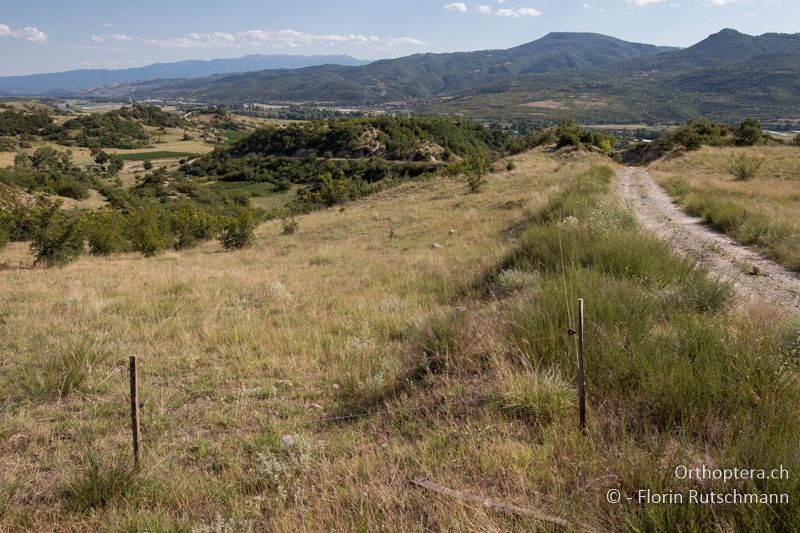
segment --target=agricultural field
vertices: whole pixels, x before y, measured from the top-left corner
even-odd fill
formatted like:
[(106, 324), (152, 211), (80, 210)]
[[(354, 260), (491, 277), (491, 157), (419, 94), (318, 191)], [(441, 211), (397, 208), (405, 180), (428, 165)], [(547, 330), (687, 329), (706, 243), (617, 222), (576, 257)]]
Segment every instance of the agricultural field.
[[(742, 243), (753, 247), (765, 256), (775, 260), (794, 270), (800, 270), (800, 207), (800, 148), (795, 146), (761, 146), (728, 148), (704, 147), (700, 150), (686, 153), (680, 157), (665, 158), (651, 166), (653, 175), (688, 213), (704, 218), (711, 225)], [(754, 179), (748, 181), (736, 179), (729, 170), (732, 154), (742, 154), (763, 161)]]

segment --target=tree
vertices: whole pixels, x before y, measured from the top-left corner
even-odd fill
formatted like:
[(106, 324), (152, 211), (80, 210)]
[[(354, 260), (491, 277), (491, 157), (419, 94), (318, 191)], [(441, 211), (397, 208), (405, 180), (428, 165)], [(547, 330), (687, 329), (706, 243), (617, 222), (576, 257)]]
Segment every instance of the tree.
[(141, 253), (146, 257), (151, 257), (156, 255), (167, 247), (168, 243), (168, 238), (159, 211), (155, 208), (149, 207), (139, 209), (133, 213), (130, 222), (130, 230), (133, 249)]
[(43, 202), (33, 210), (33, 230), (31, 250), (35, 257), (34, 266), (41, 264), (45, 266), (63, 266), (75, 260), (83, 253), (84, 243), (84, 235), (82, 229), (82, 222), (79, 212), (67, 212), (61, 209), (61, 203)]
[(95, 255), (102, 256), (125, 251), (129, 245), (124, 233), (124, 219), (121, 211), (111, 210), (103, 210), (92, 213), (87, 219), (85, 224), (85, 228), (90, 254)]
[(566, 118), (561, 123), (557, 131), (557, 147), (561, 148), (569, 146), (580, 146), (581, 127), (571, 118)]
[(737, 131), (737, 143), (741, 145), (753, 146), (759, 142), (763, 136), (761, 123), (758, 119), (750, 118), (740, 124)]
[(95, 163), (102, 166), (106, 164), (109, 160), (109, 156), (106, 152), (102, 150), (93, 151), (94, 159)]
[(172, 232), (177, 237), (174, 246), (175, 250), (187, 249), (197, 245), (200, 241), (207, 240), (213, 237), (216, 227), (216, 220), (208, 213), (198, 208), (197, 204), (191, 201), (181, 201), (180, 205), (173, 213), (171, 219)]

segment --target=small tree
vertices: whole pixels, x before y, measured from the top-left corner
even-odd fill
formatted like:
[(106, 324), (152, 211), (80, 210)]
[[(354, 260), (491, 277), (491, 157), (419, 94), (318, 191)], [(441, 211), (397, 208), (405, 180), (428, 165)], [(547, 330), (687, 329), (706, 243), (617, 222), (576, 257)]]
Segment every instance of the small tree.
[(479, 155), (470, 158), (463, 161), (462, 165), (463, 171), (466, 175), (469, 192), (475, 194), (480, 192), (487, 182), (485, 175), (489, 172), (491, 164), (485, 157)]
[(752, 146), (759, 142), (763, 136), (761, 123), (758, 119), (750, 118), (741, 123), (737, 131), (737, 144)]
[(42, 265), (49, 267), (56, 266), (63, 266), (75, 260), (83, 253), (84, 245), (84, 237), (81, 216), (76, 212), (65, 212), (59, 203), (44, 202), (35, 208), (32, 216), (34, 225), (32, 235), (31, 251), (35, 257), (33, 266)]
[(109, 160), (109, 155), (105, 151), (101, 150), (96, 150), (98, 151), (93, 151), (94, 160), (97, 165), (105, 165)]
[(121, 212), (112, 210), (102, 210), (91, 214), (86, 221), (85, 228), (90, 253), (93, 255), (102, 256), (125, 251), (130, 246), (125, 235), (124, 219)]
[(557, 131), (557, 147), (560, 148), (571, 146), (580, 146), (581, 142), (580, 138), (581, 134), (581, 127), (571, 118), (566, 118), (561, 123)]
[(200, 242), (212, 238), (215, 232), (216, 221), (212, 215), (199, 208), (196, 203), (189, 201), (183, 201), (173, 213), (171, 221), (172, 231), (176, 235), (176, 240), (174, 246), (175, 250), (187, 249), (197, 245)]
[(135, 211), (130, 218), (130, 230), (133, 249), (141, 253), (146, 257), (151, 257), (156, 255), (165, 249), (168, 245), (169, 237), (165, 228), (160, 214), (156, 208), (146, 207)]
[(251, 210), (244, 207), (237, 207), (235, 214), (227, 219), (224, 223), (220, 238), (223, 248), (227, 250), (233, 250), (245, 248), (251, 244), (255, 236), (255, 232), (258, 222), (257, 218)]
[(148, 160), (146, 160), (143, 165), (144, 170), (147, 171), (151, 170), (153, 169), (153, 165), (152, 161)]
[(748, 156), (747, 154), (742, 153), (738, 155), (732, 154), (731, 155), (728, 166), (729, 171), (738, 181), (749, 181), (755, 178), (764, 161), (762, 158)]

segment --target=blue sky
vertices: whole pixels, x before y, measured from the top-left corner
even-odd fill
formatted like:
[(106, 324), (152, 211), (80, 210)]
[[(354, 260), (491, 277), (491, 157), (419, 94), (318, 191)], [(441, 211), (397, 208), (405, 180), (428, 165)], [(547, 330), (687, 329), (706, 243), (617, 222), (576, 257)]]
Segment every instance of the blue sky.
[(79, 68), (120, 68), (141, 66), (155, 62), (240, 56), (251, 53), (342, 54), (368, 59), (402, 56), (419, 52), (438, 52), (506, 48), (534, 40), (552, 31), (593, 31), (633, 41), (664, 45), (688, 46), (727, 26), (753, 35), (768, 32), (796, 33), (800, 31), (800, 0), (466, 0), (459, 2), (428, 0), (293, 0), (288, 2), (243, 0), (145, 0), (120, 2), (93, 0), (0, 0), (0, 76), (69, 70)]

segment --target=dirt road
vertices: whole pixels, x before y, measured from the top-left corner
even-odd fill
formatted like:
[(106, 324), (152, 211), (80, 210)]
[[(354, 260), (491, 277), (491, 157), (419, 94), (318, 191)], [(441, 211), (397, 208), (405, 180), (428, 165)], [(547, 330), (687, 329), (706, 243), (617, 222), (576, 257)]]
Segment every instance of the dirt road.
[(800, 273), (792, 272), (752, 251), (710, 228), (700, 219), (688, 215), (681, 210), (645, 170), (629, 168), (619, 172), (618, 194), (634, 211), (641, 224), (647, 229), (670, 242), (678, 251), (695, 258), (704, 265), (716, 276), (731, 283), (741, 296), (767, 301), (792, 313), (800, 314)]

